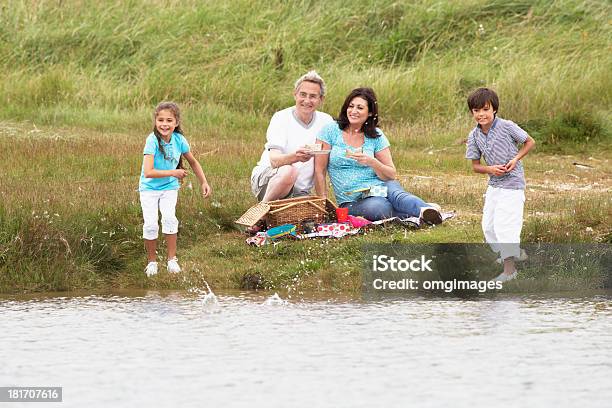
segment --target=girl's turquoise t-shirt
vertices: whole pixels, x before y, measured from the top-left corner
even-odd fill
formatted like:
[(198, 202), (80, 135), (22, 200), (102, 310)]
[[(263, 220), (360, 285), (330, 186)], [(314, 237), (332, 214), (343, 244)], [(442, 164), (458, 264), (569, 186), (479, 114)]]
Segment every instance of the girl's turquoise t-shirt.
[[(353, 159), (346, 157), (346, 150), (352, 148), (343, 141), (342, 132), (337, 123), (331, 123), (322, 129), (318, 137), (318, 139), (329, 144), (331, 148), (328, 165), (328, 171), (336, 199), (337, 204), (355, 201), (360, 198), (361, 193), (346, 194), (351, 191), (378, 185), (383, 185), (384, 181), (380, 180), (372, 168), (366, 165), (362, 165)], [(366, 137), (362, 148), (364, 153), (374, 158), (374, 154), (390, 146), (388, 139), (381, 130), (377, 128), (376, 130), (380, 136), (376, 138), (372, 138)]]
[[(162, 140), (166, 158), (162, 154), (159, 148), (158, 140), (152, 132), (147, 138), (143, 152), (143, 155), (154, 155), (154, 169), (159, 170), (169, 170), (176, 169), (181, 155), (190, 151), (189, 144), (182, 134), (174, 132), (171, 137), (170, 142), (166, 143)], [(144, 163), (143, 163), (139, 185), (139, 191), (152, 191), (175, 190), (179, 189), (180, 185), (178, 179), (174, 177), (150, 178), (144, 177)]]

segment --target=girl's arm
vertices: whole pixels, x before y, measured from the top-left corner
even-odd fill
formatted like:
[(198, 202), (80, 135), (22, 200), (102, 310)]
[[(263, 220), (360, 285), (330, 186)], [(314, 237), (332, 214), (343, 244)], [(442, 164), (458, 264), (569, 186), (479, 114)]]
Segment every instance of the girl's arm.
[(373, 158), (364, 153), (354, 153), (350, 156), (358, 162), (371, 167), (379, 178), (384, 181), (396, 179), (396, 169), (394, 165), (389, 147), (388, 147), (376, 153)]
[[(322, 154), (320, 155), (316, 155), (314, 159), (314, 180), (315, 190), (317, 195), (323, 197), (327, 198), (326, 187), (326, 178), (327, 168), (329, 160), (329, 154)], [(331, 146), (327, 143), (317, 139), (315, 143), (322, 143), (322, 149), (327, 150), (331, 149)]]
[(203, 198), (207, 198), (212, 193), (212, 189), (208, 183), (202, 168), (198, 161), (191, 152), (189, 152), (182, 154), (189, 163), (200, 183)]
[(149, 154), (145, 154), (143, 161), (144, 173), (144, 177), (148, 178), (152, 178), (175, 177), (181, 179), (185, 177), (187, 173), (184, 169), (164, 170), (158, 170), (154, 168), (154, 156)]

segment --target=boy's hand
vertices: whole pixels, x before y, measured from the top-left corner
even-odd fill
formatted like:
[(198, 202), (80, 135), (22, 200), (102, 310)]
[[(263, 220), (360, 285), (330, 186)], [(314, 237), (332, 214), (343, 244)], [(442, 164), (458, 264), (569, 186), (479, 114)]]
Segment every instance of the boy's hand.
[(212, 189), (208, 183), (203, 183), (201, 186), (202, 196), (203, 198), (207, 198), (211, 195), (212, 191)]
[(505, 166), (506, 173), (507, 172), (509, 172), (513, 170), (516, 166), (518, 160), (516, 159), (511, 159)]
[(488, 166), (489, 170), (489, 173), (494, 175), (497, 176), (501, 176), (506, 173), (506, 166), (504, 165), (491, 165), (493, 166)]
[(175, 177), (180, 180), (187, 176), (187, 171), (183, 169), (175, 169), (177, 170), (172, 170), (172, 176)]

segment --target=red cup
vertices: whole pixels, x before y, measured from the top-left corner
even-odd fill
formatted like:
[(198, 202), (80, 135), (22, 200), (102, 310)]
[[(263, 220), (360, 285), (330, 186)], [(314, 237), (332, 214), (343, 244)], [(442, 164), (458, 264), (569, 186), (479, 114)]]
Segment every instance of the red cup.
[(346, 208), (338, 207), (340, 208), (336, 208), (337, 222), (341, 223), (346, 222), (348, 221), (348, 217), (349, 209), (345, 207)]

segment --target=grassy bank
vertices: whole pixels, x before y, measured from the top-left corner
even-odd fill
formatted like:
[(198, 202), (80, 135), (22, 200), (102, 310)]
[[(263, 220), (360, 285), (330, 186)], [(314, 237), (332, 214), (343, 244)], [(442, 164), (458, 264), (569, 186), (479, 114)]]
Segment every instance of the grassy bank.
[[(30, 291), (105, 287), (151, 287), (170, 288), (200, 286), (204, 280), (219, 288), (251, 287), (257, 285), (268, 288), (289, 287), (322, 290), (357, 290), (360, 284), (361, 248), (366, 243), (481, 242), (480, 220), (485, 178), (472, 173), (462, 158), (464, 147), (460, 144), (432, 154), (430, 149), (406, 149), (396, 154), (401, 180), (415, 193), (442, 204), (445, 209), (457, 211), (457, 217), (439, 227), (414, 231), (395, 226), (372, 231), (366, 235), (339, 240), (316, 240), (304, 242), (286, 242), (258, 249), (246, 246), (243, 234), (234, 228), (233, 220), (254, 202), (248, 192), (248, 173), (261, 142), (255, 139), (246, 145), (252, 159), (228, 167), (226, 155), (208, 152), (225, 149), (222, 144), (195, 143), (193, 147), (206, 169), (215, 190), (213, 200), (203, 201), (189, 185), (197, 180), (191, 175), (180, 194), (178, 215), (182, 222), (179, 252), (187, 273), (174, 277), (163, 274), (148, 281), (142, 271), (145, 259), (141, 238), (141, 216), (136, 187), (141, 161), (142, 137), (115, 133), (110, 144), (108, 133), (80, 129), (36, 128), (29, 124), (3, 124), (16, 130), (11, 139), (19, 142), (14, 150), (19, 158), (8, 167), (0, 190), (4, 198), (0, 214), (0, 284), (3, 291)], [(529, 184), (523, 239), (527, 242), (611, 242), (609, 153), (592, 152), (587, 156), (557, 156), (538, 152), (525, 161)], [(590, 163), (592, 169), (578, 169), (572, 162)]]
[[(0, 292), (15, 292), (116, 286), (168, 288), (198, 286), (205, 280), (217, 287), (288, 287), (323, 290), (357, 290), (360, 284), (361, 246), (367, 242), (481, 242), (479, 221), (486, 178), (472, 174), (459, 142), (473, 126), (465, 108), (465, 94), (483, 83), (500, 91), (501, 115), (522, 124), (538, 141), (538, 149), (525, 160), (528, 185), (523, 241), (531, 242), (610, 242), (610, 135), (612, 130), (611, 101), (610, 5), (606, 2), (556, 1), (377, 2), (374, 7), (368, 2), (232, 2), (222, 5), (211, 2), (134, 1), (100, 3), (76, 1), (11, 1), (1, 9), (0, 60), (4, 74), (0, 80), (0, 147), (7, 158), (0, 163)], [(300, 74), (315, 67), (330, 85), (323, 109), (335, 116), (347, 91), (360, 84), (375, 87), (380, 99), (381, 125), (390, 138), (400, 178), (411, 191), (458, 213), (458, 217), (440, 227), (412, 232), (393, 226), (350, 239), (285, 243), (260, 249), (248, 248), (232, 222), (253, 203), (247, 178), (260, 153), (268, 120), (274, 111), (292, 104), (291, 85)], [(151, 107), (164, 98), (176, 100), (183, 108), (186, 133), (214, 189), (214, 198), (204, 203), (187, 182), (180, 195), (179, 216), (183, 224), (178, 251), (187, 272), (175, 278), (162, 274), (150, 281), (143, 276), (144, 253), (140, 236), (141, 215), (136, 190), (144, 138), (150, 130)], [(574, 161), (592, 166), (588, 169), (576, 167)]]

